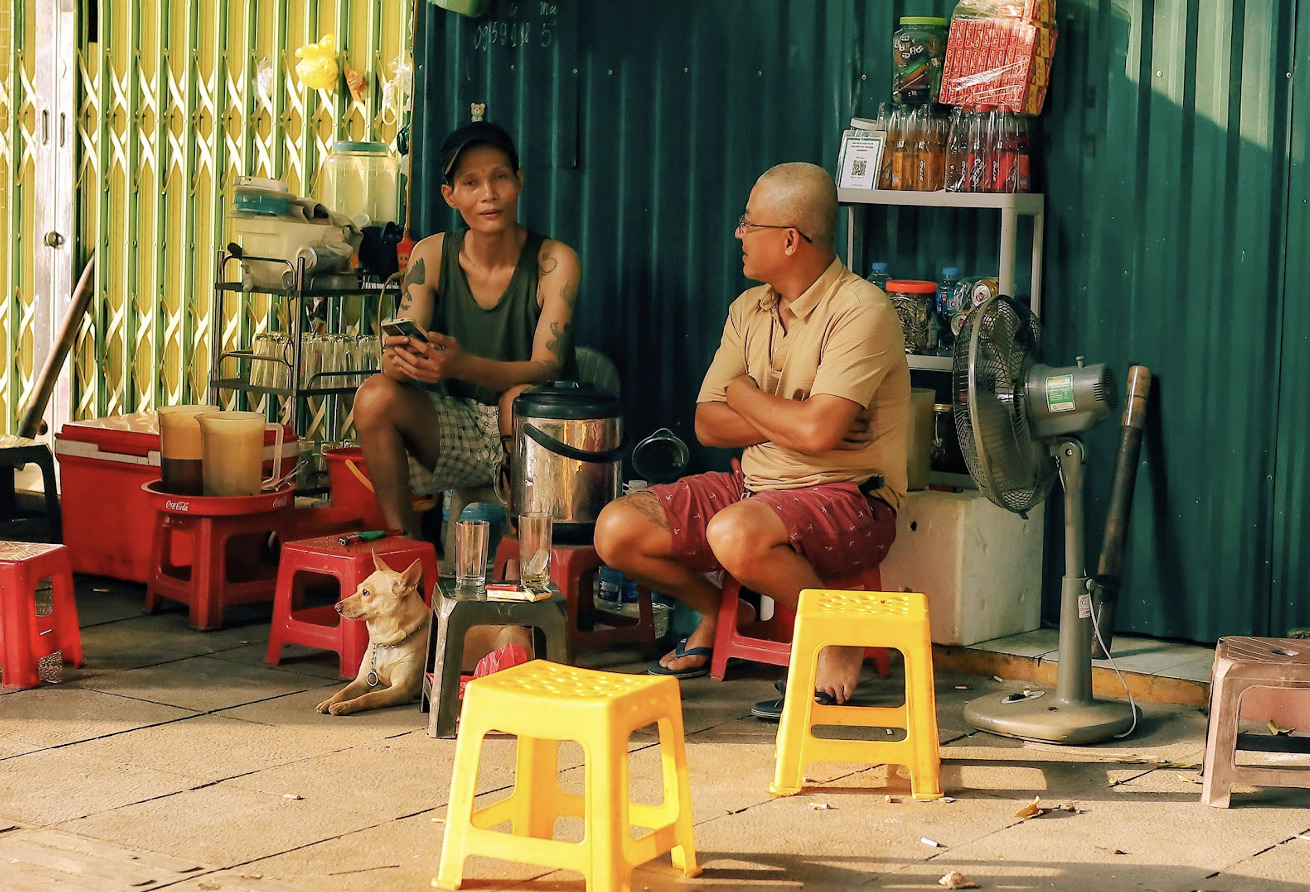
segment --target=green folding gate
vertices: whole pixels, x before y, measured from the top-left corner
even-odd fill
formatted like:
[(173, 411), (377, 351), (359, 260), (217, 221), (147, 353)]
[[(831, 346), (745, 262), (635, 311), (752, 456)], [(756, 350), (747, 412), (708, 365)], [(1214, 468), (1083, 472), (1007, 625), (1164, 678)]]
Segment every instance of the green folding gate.
[[(269, 307), (257, 298), (235, 303), (229, 318), (211, 318), (215, 250), (224, 243), (226, 195), (235, 176), (250, 175), (283, 179), (294, 193), (312, 194), (320, 162), (337, 139), (392, 141), (406, 117), (403, 82), (409, 67), (413, 7), (398, 0), (273, 0), (265, 3), (185, 2), (108, 2), (78, 5), (70, 0), (6, 0), (0, 7), (0, 206), (5, 219), (0, 276), (0, 356), (0, 423), (13, 430), (68, 303), (73, 280), (93, 251), (97, 258), (93, 309), (81, 323), (68, 374), (57, 391), (48, 416), (56, 427), (65, 420), (123, 413), (206, 398), (210, 340), (234, 347), (269, 324)], [(362, 96), (352, 96), (342, 76), (333, 90), (309, 90), (296, 75), (296, 49), (325, 35), (334, 35), (340, 63), (364, 75)]]

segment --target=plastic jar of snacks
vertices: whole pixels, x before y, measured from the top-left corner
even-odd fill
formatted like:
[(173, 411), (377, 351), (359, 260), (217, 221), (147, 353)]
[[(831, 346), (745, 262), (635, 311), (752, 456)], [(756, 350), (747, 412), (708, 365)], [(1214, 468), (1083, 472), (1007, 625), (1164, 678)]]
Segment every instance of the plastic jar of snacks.
[(945, 57), (949, 24), (948, 19), (936, 17), (901, 17), (899, 29), (894, 34), (892, 44), (893, 75), (892, 90), (893, 99), (896, 103), (918, 105), (937, 101)]
[(936, 282), (898, 279), (889, 281), (886, 285), (886, 291), (899, 317), (904, 335), (905, 352), (916, 354), (932, 353), (936, 350), (938, 338), (935, 310)]

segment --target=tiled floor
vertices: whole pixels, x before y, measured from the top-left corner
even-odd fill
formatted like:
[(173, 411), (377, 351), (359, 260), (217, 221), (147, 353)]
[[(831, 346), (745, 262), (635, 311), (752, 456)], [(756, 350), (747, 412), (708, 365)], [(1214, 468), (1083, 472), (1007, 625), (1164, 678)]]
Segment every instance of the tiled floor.
[[(319, 715), (313, 705), (339, 686), (335, 656), (293, 645), (279, 666), (267, 666), (268, 611), (256, 606), (230, 614), (227, 629), (192, 632), (177, 604), (154, 616), (142, 615), (140, 586), (82, 580), (78, 591), (87, 665), (57, 685), (0, 693), (0, 890), (202, 890), (267, 892), (429, 889), (438, 864), (456, 742), (430, 739), (416, 705), (339, 717)], [(945, 801), (914, 802), (902, 771), (883, 765), (812, 765), (801, 795), (771, 798), (775, 726), (748, 717), (749, 704), (770, 695), (782, 669), (733, 663), (725, 683), (699, 677), (680, 684), (700, 878), (684, 881), (665, 855), (635, 872), (632, 889), (644, 892), (711, 890), (929, 890), (952, 870), (991, 890), (1285, 892), (1305, 889), (1310, 852), (1310, 791), (1244, 788), (1227, 811), (1200, 806), (1198, 770), (1205, 746), (1205, 716), (1195, 707), (1143, 701), (1142, 720), (1130, 737), (1091, 746), (1063, 747), (997, 737), (971, 729), (962, 718), (968, 700), (1018, 690), (1020, 684), (938, 669), (935, 679)], [(466, 888), (584, 892), (579, 874), (476, 857), (466, 864)], [(509, 739), (494, 741), (478, 779), (479, 793), (503, 796), (512, 784), (515, 748)], [(635, 789), (659, 762), (650, 734), (639, 733), (629, 742)], [(583, 653), (586, 666), (621, 672), (645, 671), (635, 652), (620, 650)], [(560, 746), (561, 784), (581, 784), (585, 769), (579, 746)], [(900, 675), (896, 667), (888, 682), (866, 677), (862, 696), (889, 704), (898, 698)], [(1030, 819), (1017, 814), (1033, 802), (1048, 811)]]
[[(1111, 660), (1093, 660), (1092, 667), (1109, 669), (1117, 666), (1119, 671), (1208, 683), (1214, 656), (1213, 647), (1117, 634), (1111, 645)], [(1058, 662), (1058, 630), (1050, 628), (974, 644), (970, 647), (979, 650)]]

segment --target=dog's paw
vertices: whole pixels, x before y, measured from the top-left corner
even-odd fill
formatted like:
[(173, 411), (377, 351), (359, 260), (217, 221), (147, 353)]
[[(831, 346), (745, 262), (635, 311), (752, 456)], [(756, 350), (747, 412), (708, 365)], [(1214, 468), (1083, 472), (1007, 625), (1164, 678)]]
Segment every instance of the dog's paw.
[(321, 702), (315, 707), (317, 712), (323, 714), (328, 714), (333, 704), (333, 700), (329, 699)]
[(352, 713), (353, 709), (350, 701), (341, 701), (330, 705), (328, 711), (333, 715), (346, 715)]

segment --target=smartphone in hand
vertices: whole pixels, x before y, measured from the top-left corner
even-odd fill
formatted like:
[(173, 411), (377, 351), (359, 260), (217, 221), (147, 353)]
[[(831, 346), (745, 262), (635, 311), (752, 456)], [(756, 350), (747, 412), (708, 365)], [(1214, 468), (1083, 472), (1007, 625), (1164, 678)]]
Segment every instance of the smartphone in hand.
[(423, 342), (429, 341), (427, 335), (416, 322), (411, 319), (399, 317), (382, 321), (380, 325), (383, 332), (389, 336), (400, 336), (409, 337), (412, 341)]

